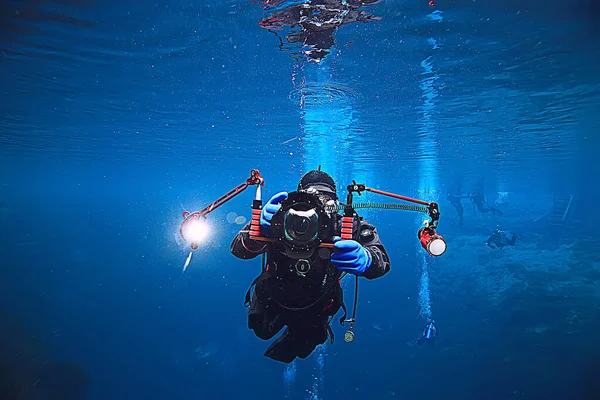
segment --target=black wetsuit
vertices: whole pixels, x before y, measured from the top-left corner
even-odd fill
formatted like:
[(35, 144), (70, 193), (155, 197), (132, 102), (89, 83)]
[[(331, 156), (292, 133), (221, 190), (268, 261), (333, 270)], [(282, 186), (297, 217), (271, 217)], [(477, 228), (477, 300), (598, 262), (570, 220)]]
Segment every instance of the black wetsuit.
[[(329, 334), (333, 338), (329, 322), (331, 317), (336, 314), (343, 305), (343, 295), (339, 280), (341, 273), (329, 260), (330, 253), (324, 249), (315, 252), (309, 259), (311, 266), (309, 271), (303, 276), (297, 273), (295, 265), (298, 260), (288, 257), (282, 250), (281, 245), (250, 240), (248, 232), (249, 226), (246, 226), (234, 239), (231, 245), (231, 253), (240, 259), (251, 259), (266, 251), (267, 257), (266, 268), (254, 282), (255, 289), (251, 297), (247, 293), (246, 300), (249, 304), (248, 317), (248, 327), (254, 331), (257, 336), (264, 340), (269, 340), (285, 326), (287, 327), (283, 334), (271, 344), (265, 353), (267, 357), (287, 363), (293, 361), (296, 357), (305, 358), (313, 352), (317, 345), (325, 343)], [(376, 228), (365, 221), (355, 219), (353, 236), (369, 251), (372, 257), (371, 267), (362, 275), (368, 279), (380, 278), (390, 270), (389, 257), (379, 238)], [(335, 214), (338, 219), (337, 226), (341, 226), (341, 215)]]

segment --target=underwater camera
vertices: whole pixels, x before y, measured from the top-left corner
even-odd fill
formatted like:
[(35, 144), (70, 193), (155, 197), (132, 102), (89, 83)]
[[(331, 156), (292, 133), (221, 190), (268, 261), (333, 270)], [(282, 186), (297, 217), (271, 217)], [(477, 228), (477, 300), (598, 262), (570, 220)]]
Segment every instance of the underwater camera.
[(311, 257), (322, 242), (332, 242), (334, 234), (334, 219), (330, 217), (317, 194), (304, 191), (298, 191), (288, 193), (288, 198), (281, 203), (281, 208), (273, 216), (271, 222), (271, 231), (282, 243), (288, 257), (296, 259)]

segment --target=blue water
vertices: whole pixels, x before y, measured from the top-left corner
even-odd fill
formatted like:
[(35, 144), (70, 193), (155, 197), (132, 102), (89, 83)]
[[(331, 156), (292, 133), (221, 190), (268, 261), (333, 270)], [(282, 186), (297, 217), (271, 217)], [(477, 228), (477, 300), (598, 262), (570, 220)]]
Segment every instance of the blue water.
[[(81, 0), (3, 1), (0, 5), (1, 104), (0, 155), (0, 395), (10, 399), (305, 399), (597, 399), (600, 351), (595, 334), (600, 327), (600, 252), (595, 233), (600, 119), (599, 28), (600, 7), (591, 1), (436, 0), (434, 7), (421, 0), (385, 0), (359, 9), (377, 19), (337, 26), (322, 59), (287, 38), (288, 28), (269, 30), (258, 24), (290, 6), (330, 4), (334, 1), (304, 2), (218, 1), (97, 2)], [(359, 212), (377, 228), (391, 259), (392, 271), (379, 280), (361, 281), (355, 340), (351, 345), (341, 340), (344, 331), (334, 319), (335, 343), (321, 346), (308, 358), (285, 365), (262, 357), (267, 344), (248, 331), (243, 296), (260, 269), (260, 260), (242, 261), (231, 256), (228, 245), (250, 215), (253, 187), (208, 215), (212, 236), (195, 253), (188, 270), (181, 273), (188, 251), (177, 235), (183, 212), (201, 209), (247, 179), (252, 168), (265, 177), (264, 199), (281, 190), (294, 190), (301, 175), (321, 165), (343, 188), (354, 180), (382, 190), (440, 203), (440, 233), (447, 239), (448, 251), (438, 259), (428, 256), (416, 240), (424, 216), (404, 211), (370, 209)], [(479, 191), (504, 214), (481, 213), (465, 198), (463, 225), (446, 195)], [(519, 235), (516, 246), (493, 250), (484, 243), (496, 227)], [(434, 318), (440, 334), (434, 348), (415, 344), (428, 318)], [(359, 201), (395, 202), (382, 196), (366, 192)], [(349, 307), (353, 294), (352, 279), (343, 282)]]

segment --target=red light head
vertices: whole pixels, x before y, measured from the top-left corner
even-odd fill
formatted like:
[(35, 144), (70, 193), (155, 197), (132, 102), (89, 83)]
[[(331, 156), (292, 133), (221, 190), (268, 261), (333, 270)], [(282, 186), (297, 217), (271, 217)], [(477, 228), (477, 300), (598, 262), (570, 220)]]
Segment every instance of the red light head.
[(419, 230), (418, 235), (419, 240), (423, 248), (432, 256), (441, 256), (445, 252), (447, 247), (444, 239), (441, 235), (437, 234), (433, 228), (429, 227), (424, 227)]

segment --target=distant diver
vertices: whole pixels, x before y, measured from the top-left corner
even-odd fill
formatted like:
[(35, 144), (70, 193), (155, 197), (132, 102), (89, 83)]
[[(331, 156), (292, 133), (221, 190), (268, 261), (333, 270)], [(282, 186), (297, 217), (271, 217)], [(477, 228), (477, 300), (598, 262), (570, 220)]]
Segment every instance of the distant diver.
[(478, 191), (471, 194), (470, 198), (472, 202), (477, 208), (481, 213), (486, 213), (491, 212), (494, 216), (499, 215), (503, 215), (503, 212), (495, 208), (491, 207), (486, 207), (484, 203), (486, 202), (484, 194), (482, 191)]
[[(369, 6), (377, 3), (382, 0), (310, 0), (300, 3), (291, 0), (286, 7), (283, 0), (262, 0), (263, 8), (267, 9), (277, 7), (275, 11), (263, 18), (258, 24), (278, 36), (276, 32), (282, 30), (286, 27), (291, 28), (285, 39), (290, 43), (299, 43), (303, 46), (302, 51), (310, 61), (319, 63), (328, 55), (335, 42), (333, 34), (337, 28), (343, 25), (356, 22), (362, 22), (377, 21), (381, 19), (358, 9), (363, 6)], [(280, 37), (280, 48), (283, 48), (283, 42)]]
[(511, 238), (509, 239), (508, 235), (503, 231), (497, 228), (487, 240), (485, 244), (494, 249), (498, 248), (502, 249), (506, 246), (513, 246), (516, 244), (517, 236), (513, 233)]
[(430, 346), (434, 347), (436, 338), (438, 334), (437, 329), (434, 323), (434, 320), (429, 320), (422, 333), (422, 336), (416, 341), (420, 345), (426, 343)]
[(464, 209), (462, 203), (462, 199), (464, 198), (468, 198), (472, 197), (469, 195), (465, 195), (448, 192), (447, 197), (447, 199), (452, 205), (456, 210), (459, 217), (459, 221), (460, 225), (462, 225), (464, 221)]

